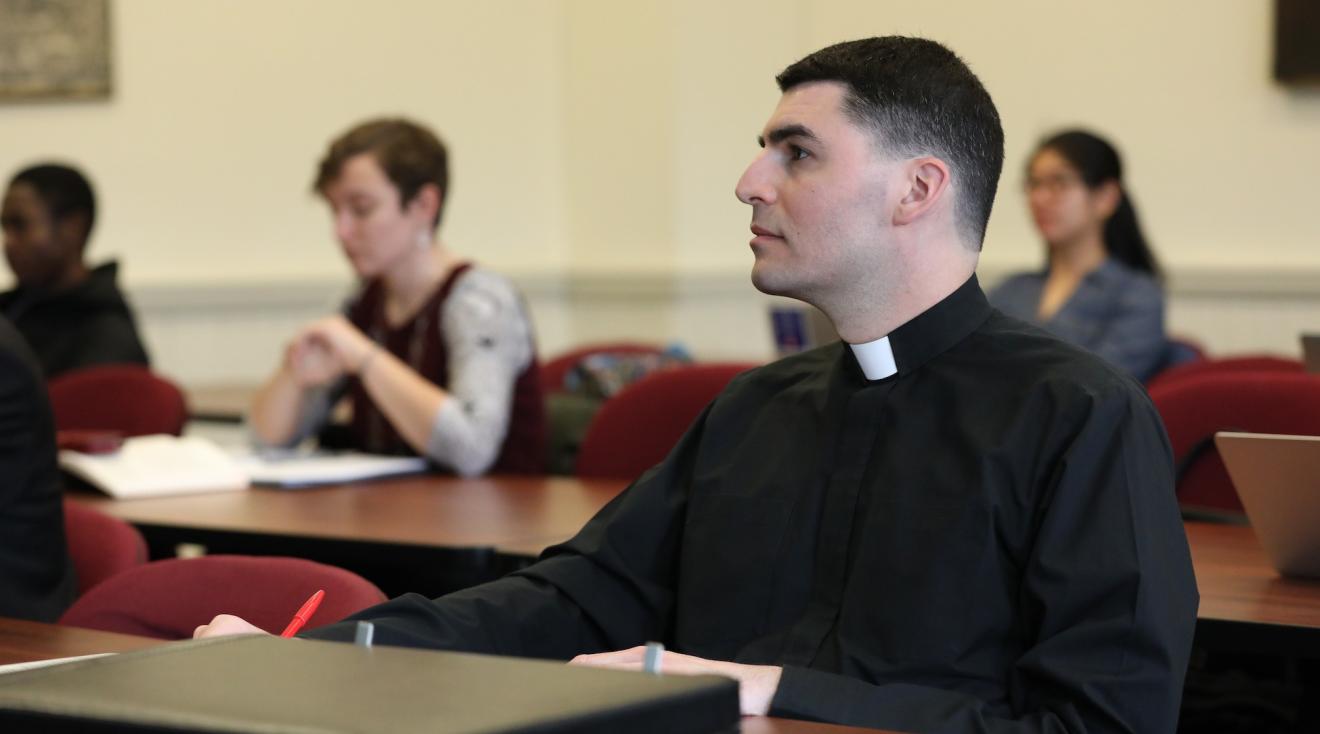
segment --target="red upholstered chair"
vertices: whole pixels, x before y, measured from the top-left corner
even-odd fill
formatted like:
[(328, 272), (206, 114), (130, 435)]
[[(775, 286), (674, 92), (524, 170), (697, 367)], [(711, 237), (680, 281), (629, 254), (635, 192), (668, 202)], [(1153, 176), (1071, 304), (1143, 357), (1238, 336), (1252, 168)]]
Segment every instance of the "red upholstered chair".
[(189, 639), (197, 626), (208, 622), (218, 613), (234, 613), (264, 630), (278, 634), (304, 602), (319, 588), (325, 591), (324, 600), (307, 625), (308, 629), (338, 621), (350, 614), (385, 600), (384, 594), (372, 583), (347, 570), (298, 558), (219, 555), (188, 559), (171, 559), (147, 563), (110, 578), (77, 600), (62, 617), (59, 624), (167, 639)]
[(634, 478), (663, 459), (708, 403), (720, 393), (734, 376), (757, 365), (750, 363), (709, 363), (677, 367), (653, 373), (630, 385), (606, 401), (595, 415), (583, 441), (577, 458), (576, 473), (584, 477)]
[(1259, 354), (1261, 355), (1242, 355), (1213, 359), (1202, 359), (1181, 364), (1160, 372), (1148, 381), (1147, 388), (1151, 390), (1191, 377), (1229, 372), (1304, 372), (1303, 363), (1299, 360), (1280, 356)]
[(65, 498), (63, 503), (65, 530), (69, 551), (78, 579), (78, 591), (79, 597), (103, 581), (117, 574), (147, 562), (147, 545), (141, 533), (129, 523)]
[(182, 392), (174, 383), (142, 366), (123, 364), (90, 367), (61, 374), (47, 382), (57, 430), (110, 430), (133, 436), (162, 433), (180, 436), (187, 419), (187, 410)]
[(601, 353), (630, 354), (662, 354), (664, 349), (660, 346), (633, 342), (615, 342), (613, 343), (602, 343), (582, 346), (557, 356), (541, 364), (539, 373), (543, 394), (548, 395), (563, 391), (565, 378), (571, 369), (583, 359), (591, 355)]
[(1223, 430), (1306, 435), (1320, 435), (1320, 377), (1289, 371), (1239, 371), (1195, 375), (1151, 387), (1150, 395), (1165, 424), (1179, 468), (1177, 488), (1179, 502), (1186, 508), (1219, 510), (1242, 513), (1242, 506), (1213, 443), (1213, 433)]

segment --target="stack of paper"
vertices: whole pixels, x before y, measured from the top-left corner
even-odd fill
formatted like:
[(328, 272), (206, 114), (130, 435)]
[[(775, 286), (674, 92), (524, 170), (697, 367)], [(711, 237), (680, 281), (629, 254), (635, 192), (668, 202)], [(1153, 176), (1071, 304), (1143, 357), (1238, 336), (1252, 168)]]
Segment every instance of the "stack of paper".
[(428, 466), (426, 460), (419, 457), (374, 455), (354, 452), (331, 453), (276, 453), (264, 452), (243, 457), (240, 462), (253, 483), (283, 487), (296, 487), (350, 482), (425, 471)]
[(59, 461), (62, 468), (110, 495), (120, 499), (247, 489), (250, 479), (242, 465), (211, 441), (195, 437), (178, 437), (167, 435), (151, 435), (126, 439), (118, 451), (107, 454), (87, 454), (66, 450), (59, 453)]

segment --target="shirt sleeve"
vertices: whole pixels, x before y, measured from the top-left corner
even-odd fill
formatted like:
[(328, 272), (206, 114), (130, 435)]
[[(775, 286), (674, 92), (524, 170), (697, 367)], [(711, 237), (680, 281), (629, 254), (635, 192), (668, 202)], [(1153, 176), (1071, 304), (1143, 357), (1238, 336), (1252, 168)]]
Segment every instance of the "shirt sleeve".
[(428, 458), (454, 469), (459, 475), (472, 476), (486, 472), (496, 460), (509, 427), (516, 381), (533, 359), (532, 335), (529, 321), (517, 292), (509, 282), (495, 274), (473, 269), (461, 277), (443, 306), (442, 323), (448, 358), (448, 399), (443, 402), (435, 417), (426, 451)]
[(1095, 341), (1084, 346), (1141, 381), (1150, 377), (1159, 366), (1167, 347), (1164, 318), (1164, 296), (1159, 284), (1145, 277), (1123, 284), (1114, 313)]
[(352, 615), (346, 621), (313, 630), (302, 636), (343, 641), (353, 640), (356, 619), (370, 620), (375, 625), (375, 642), (383, 644), (566, 660), (579, 654), (625, 649), (655, 639), (668, 639), (673, 611), (679, 545), (687, 502), (687, 476), (697, 451), (706, 414), (702, 415), (662, 464), (648, 471), (595, 515), (571, 541), (548, 549), (534, 565), (494, 581), (430, 600), (413, 593)]
[(893, 682), (880, 684), (802, 668), (785, 668), (770, 714), (909, 731), (970, 732), (1173, 732), (1195, 624), (1198, 597), (1186, 540), (1176, 508), (1168, 443), (1155, 411), (1133, 385), (1120, 394), (1089, 396), (1090, 416), (1060, 458), (1052, 460), (1053, 479), (1018, 592), (1019, 625), (1029, 645), (1006, 672), (1008, 700), (992, 702), (947, 689)]

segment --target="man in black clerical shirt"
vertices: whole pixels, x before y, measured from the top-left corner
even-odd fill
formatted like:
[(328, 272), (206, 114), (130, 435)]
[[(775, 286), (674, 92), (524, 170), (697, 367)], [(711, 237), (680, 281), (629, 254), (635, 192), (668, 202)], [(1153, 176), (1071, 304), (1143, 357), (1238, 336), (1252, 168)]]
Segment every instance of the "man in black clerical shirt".
[[(790, 66), (777, 78), (783, 95), (762, 134), (760, 151), (736, 186), (738, 198), (752, 207), (753, 282), (760, 290), (808, 301), (829, 315), (843, 341), (742, 374), (708, 407), (664, 462), (647, 472), (566, 543), (548, 550), (536, 564), (509, 577), (434, 600), (408, 595), (356, 615), (376, 622), (376, 639), (385, 643), (565, 659), (581, 664), (637, 669), (644, 640), (664, 641), (666, 672), (719, 672), (740, 680), (743, 711), (921, 732), (1166, 732), (1174, 729), (1198, 602), (1188, 551), (1174, 498), (1169, 447), (1158, 417), (1139, 385), (1094, 357), (989, 308), (974, 273), (1002, 162), (1002, 132), (995, 107), (978, 80), (955, 55), (932, 41), (888, 36), (830, 46)], [(199, 636), (254, 630), (244, 622), (224, 615), (198, 630)], [(307, 636), (347, 640), (352, 625), (331, 625)]]

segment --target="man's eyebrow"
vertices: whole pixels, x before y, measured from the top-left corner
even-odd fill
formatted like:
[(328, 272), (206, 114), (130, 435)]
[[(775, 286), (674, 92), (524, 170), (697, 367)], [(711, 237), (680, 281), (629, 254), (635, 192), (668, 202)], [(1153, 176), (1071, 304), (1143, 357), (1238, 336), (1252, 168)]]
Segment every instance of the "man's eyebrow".
[[(820, 139), (808, 128), (800, 124), (790, 124), (771, 130), (768, 134), (768, 142), (771, 144), (777, 144), (789, 138), (803, 138), (817, 143)], [(761, 147), (765, 147), (767, 140), (767, 136), (758, 136), (758, 143)]]

